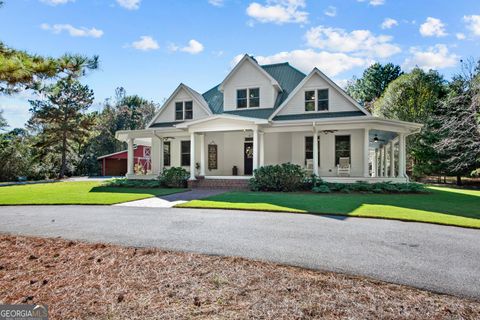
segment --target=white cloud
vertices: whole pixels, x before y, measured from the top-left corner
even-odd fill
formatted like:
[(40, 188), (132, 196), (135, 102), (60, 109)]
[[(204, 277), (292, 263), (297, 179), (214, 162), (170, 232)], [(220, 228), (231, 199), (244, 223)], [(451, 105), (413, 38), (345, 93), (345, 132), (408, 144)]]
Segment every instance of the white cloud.
[(337, 15), (337, 11), (336, 7), (332, 6), (329, 6), (325, 11), (324, 9), (324, 14), (330, 17), (335, 17)]
[(255, 2), (254, 2), (249, 5), (246, 10), (247, 15), (262, 23), (274, 23), (278, 24), (291, 23), (306, 23), (308, 20), (308, 13), (300, 10), (306, 6), (304, 0), (267, 0), (266, 6)]
[(479, 36), (480, 36), (480, 15), (470, 15), (468, 16), (464, 16), (463, 18), (467, 25), (467, 27), (474, 35)]
[(219, 7), (223, 6), (224, 4), (224, 0), (208, 0), (209, 3), (214, 6)]
[(49, 5), (56, 6), (56, 5), (65, 4), (69, 2), (73, 2), (76, 0), (40, 0), (40, 1)]
[(445, 31), (445, 24), (439, 19), (431, 17), (428, 17), (425, 22), (421, 25), (419, 30), (421, 35), (425, 37), (429, 37), (433, 36), (438, 37), (446, 36), (447, 34)]
[(456, 33), (456, 37), (458, 40), (462, 40), (466, 39), (466, 37), (464, 33)]
[(384, 29), (389, 29), (395, 26), (398, 26), (398, 21), (392, 18), (385, 18), (381, 25), (381, 28)]
[(138, 50), (145, 51), (155, 50), (159, 49), (159, 46), (156, 40), (150, 36), (141, 36), (139, 41), (135, 41), (130, 45), (134, 48)]
[(442, 44), (437, 44), (436, 46), (430, 47), (425, 51), (422, 51), (418, 48), (414, 47), (410, 48), (411, 57), (406, 59), (403, 64), (403, 68), (407, 69), (411, 69), (416, 66), (417, 66), (425, 70), (434, 69), (441, 69), (455, 66), (457, 63), (460, 57), (454, 53), (450, 53), (446, 45)]
[(87, 37), (100, 38), (104, 33), (101, 29), (91, 28), (90, 29), (83, 27), (78, 28), (73, 26), (69, 24), (58, 24), (50, 25), (46, 23), (42, 23), (40, 27), (44, 30), (48, 30), (53, 32), (54, 34), (58, 34), (64, 31), (68, 32), (70, 36), (77, 37)]
[[(373, 6), (377, 6), (382, 5), (385, 3), (385, 0), (369, 0), (368, 3)], [(359, 2), (364, 2), (368, 0), (366, 0), (356, 0)]]
[(307, 40), (307, 44), (312, 47), (331, 51), (350, 52), (355, 55), (382, 58), (386, 58), (402, 51), (396, 44), (391, 43), (393, 37), (384, 35), (375, 36), (370, 30), (355, 30), (348, 32), (343, 29), (319, 26), (309, 29), (305, 36)]
[(175, 51), (179, 51), (186, 52), (192, 54), (197, 54), (203, 51), (205, 49), (204, 48), (203, 44), (196, 40), (193, 39), (189, 41), (187, 46), (181, 47), (178, 46), (174, 44), (170, 44), (169, 46), (169, 50), (175, 52)]
[(128, 10), (135, 10), (139, 9), (140, 4), (141, 0), (116, 0), (117, 3), (122, 7)]
[[(296, 50), (285, 52), (281, 52), (268, 56), (255, 56), (255, 58), (259, 64), (268, 64), (284, 62), (288, 62), (294, 66), (307, 73), (311, 71), (315, 67), (319, 68), (319, 69), (330, 77), (332, 77), (345, 71), (347, 71), (357, 67), (364, 67), (370, 64), (370, 60), (362, 58), (350, 56), (344, 53), (332, 53), (324, 51), (316, 51), (312, 49), (307, 49), (303, 50)], [(237, 63), (244, 55), (237, 55), (231, 63)]]

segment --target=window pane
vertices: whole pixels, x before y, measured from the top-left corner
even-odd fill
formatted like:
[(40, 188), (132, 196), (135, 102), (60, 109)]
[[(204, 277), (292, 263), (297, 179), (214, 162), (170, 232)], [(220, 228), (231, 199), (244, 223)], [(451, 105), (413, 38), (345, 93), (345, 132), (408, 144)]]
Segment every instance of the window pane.
[(164, 151), (163, 149), (164, 155), (164, 166), (170, 166), (170, 141), (165, 141), (164, 144)]
[(259, 88), (252, 88), (250, 89), (249, 90), (249, 107), (259, 107), (260, 100), (259, 97)]
[(247, 106), (247, 90), (245, 89), (240, 89), (242, 90), (237, 90), (237, 108), (246, 108)]
[(318, 109), (319, 111), (323, 111), (328, 110), (328, 100), (324, 100), (320, 101), (319, 99), (318, 104)]
[(319, 100), (323, 100), (328, 99), (328, 89), (321, 89), (323, 90), (318, 90), (318, 98)]
[(312, 136), (309, 136), (305, 137), (305, 159), (313, 159), (313, 138)]
[(246, 98), (244, 99), (237, 99), (237, 108), (247, 108), (247, 100)]
[(342, 157), (346, 157), (350, 158), (350, 162), (351, 164), (350, 145), (350, 136), (335, 136), (335, 165), (339, 164), (339, 158)]
[(176, 102), (175, 105), (175, 120), (183, 120), (183, 103), (181, 102)]
[(315, 91), (305, 91), (305, 99), (306, 101), (315, 100)]
[(260, 102), (259, 98), (250, 98), (250, 107), (258, 107), (260, 106)]
[(259, 88), (253, 88), (249, 89), (249, 97), (252, 98), (259, 98)]
[(315, 111), (315, 102), (313, 101), (306, 101), (305, 104), (305, 111)]
[(181, 141), (181, 166), (189, 166), (190, 164), (190, 141)]
[(193, 102), (191, 101), (186, 101), (185, 104), (185, 119), (193, 119)]

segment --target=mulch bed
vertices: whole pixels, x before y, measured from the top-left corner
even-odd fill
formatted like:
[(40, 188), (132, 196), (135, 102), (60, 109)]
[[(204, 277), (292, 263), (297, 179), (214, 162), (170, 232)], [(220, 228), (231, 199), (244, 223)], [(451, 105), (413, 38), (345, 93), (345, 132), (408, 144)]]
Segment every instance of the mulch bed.
[(135, 248), (101, 244), (93, 244), (63, 240), (0, 235), (0, 303), (43, 303), (49, 306), (50, 319), (181, 319), (189, 318), (212, 319), (240, 319), (249, 318), (272, 319), (386, 319), (480, 319), (480, 303), (452, 296), (436, 294), (404, 286), (386, 283), (369, 279), (333, 273), (315, 271), (238, 258), (232, 258), (173, 252), (144, 248)]

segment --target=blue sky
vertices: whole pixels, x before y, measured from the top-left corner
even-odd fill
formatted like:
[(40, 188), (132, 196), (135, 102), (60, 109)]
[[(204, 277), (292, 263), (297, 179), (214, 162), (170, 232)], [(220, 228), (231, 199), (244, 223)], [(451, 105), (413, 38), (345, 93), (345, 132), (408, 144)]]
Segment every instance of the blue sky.
[[(99, 109), (105, 99), (112, 96), (116, 87), (124, 86), (128, 94), (137, 94), (161, 104), (181, 81), (202, 93), (220, 82), (243, 52), (255, 55), (260, 63), (273, 63), (287, 61), (307, 73), (316, 66), (341, 85), (353, 76), (358, 75), (372, 62), (393, 62), (408, 70), (416, 65), (426, 69), (435, 67), (448, 78), (458, 70), (460, 59), (480, 57), (480, 1), (472, 0), (447, 1), (443, 0), (247, 0), (201, 0), (189, 1), (161, 0), (7, 0), (0, 12), (0, 40), (12, 47), (43, 55), (59, 56), (66, 52), (100, 56), (101, 68), (81, 80), (95, 91), (96, 103), (92, 109)], [(29, 117), (27, 100), (32, 94), (25, 93), (10, 97), (0, 97), (0, 106), (11, 127), (21, 127)]]

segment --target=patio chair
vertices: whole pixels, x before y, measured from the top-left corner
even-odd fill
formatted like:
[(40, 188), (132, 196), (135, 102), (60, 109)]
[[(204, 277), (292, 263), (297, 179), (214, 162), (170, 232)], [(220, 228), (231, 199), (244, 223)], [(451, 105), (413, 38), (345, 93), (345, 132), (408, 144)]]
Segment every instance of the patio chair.
[(306, 170), (308, 174), (309, 175), (313, 174), (313, 159), (306, 159)]
[(350, 164), (350, 158), (348, 157), (340, 157), (339, 159), (339, 163), (337, 166), (337, 175), (340, 176), (350, 176), (351, 167)]

